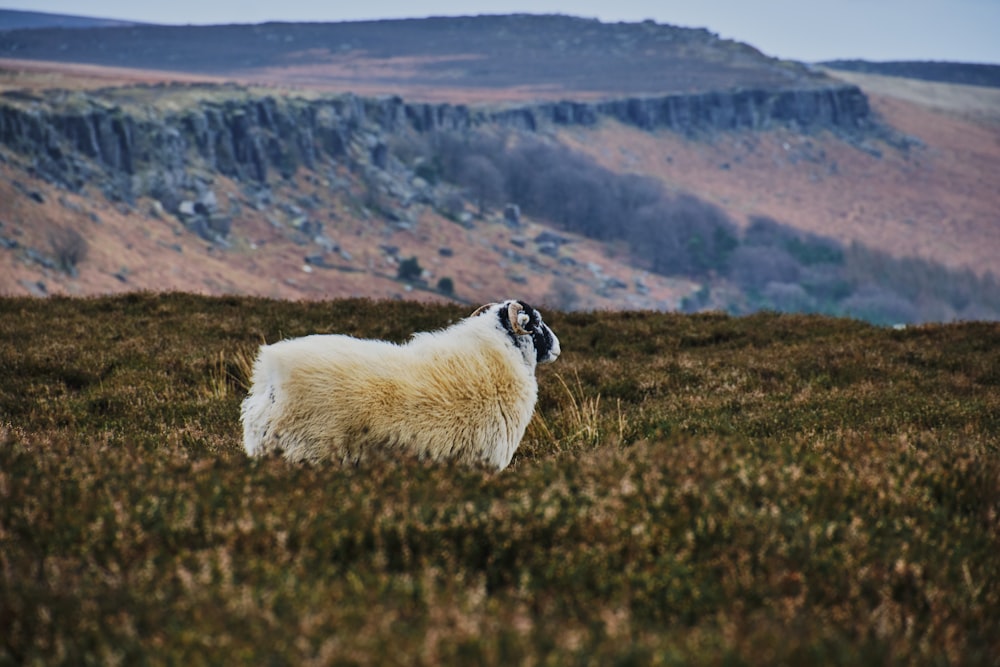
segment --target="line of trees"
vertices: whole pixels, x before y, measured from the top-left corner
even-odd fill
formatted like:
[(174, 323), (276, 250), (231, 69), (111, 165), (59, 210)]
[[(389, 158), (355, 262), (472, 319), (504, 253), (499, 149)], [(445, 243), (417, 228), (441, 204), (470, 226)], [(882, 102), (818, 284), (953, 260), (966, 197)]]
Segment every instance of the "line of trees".
[(851, 316), (881, 324), (962, 319), (1000, 319), (1000, 290), (993, 274), (981, 277), (970, 271), (956, 271), (927, 260), (911, 258), (898, 259), (856, 243), (845, 247), (834, 239), (802, 232), (768, 217), (751, 217), (743, 233), (723, 210), (688, 193), (669, 193), (658, 181), (635, 174), (622, 174), (606, 169), (590, 158), (535, 134), (464, 133), (439, 132), (430, 136), (421, 150), (409, 154), (419, 164), (418, 173), (430, 180), (442, 180), (461, 186), (481, 212), (508, 203), (516, 203), (523, 213), (599, 241), (625, 243), (637, 264), (662, 275), (683, 276), (707, 282), (726, 280), (737, 287), (739, 296), (721, 305), (706, 299), (691, 301), (691, 308), (722, 305), (735, 313), (763, 309)]
[(550, 221), (560, 228), (602, 241), (625, 241), (633, 255), (653, 271), (665, 274), (704, 277), (724, 269), (728, 256), (738, 245), (738, 229), (722, 210), (689, 194), (669, 195), (656, 180), (633, 174), (619, 174), (601, 166), (588, 157), (533, 135), (504, 136), (482, 132), (469, 134), (439, 133), (431, 137), (433, 176), (463, 186), (481, 211), (507, 202), (516, 203), (525, 214)]

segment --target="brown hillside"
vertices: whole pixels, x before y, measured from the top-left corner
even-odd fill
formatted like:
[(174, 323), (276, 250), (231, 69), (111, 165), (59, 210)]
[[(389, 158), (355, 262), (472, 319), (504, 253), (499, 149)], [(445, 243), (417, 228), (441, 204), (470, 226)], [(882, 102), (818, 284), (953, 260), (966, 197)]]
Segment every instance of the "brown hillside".
[[(150, 216), (151, 201), (140, 201), (135, 208), (113, 205), (94, 192), (82, 198), (56, 190), (27, 174), (28, 166), (9, 154), (0, 166), (0, 235), (18, 242), (20, 249), (0, 249), (0, 287), (6, 293), (45, 292), (88, 294), (140, 289), (177, 289), (215, 294), (234, 291), (291, 298), (323, 298), (354, 295), (443, 299), (432, 291), (411, 291), (394, 279), (398, 259), (416, 255), (429, 274), (431, 288), (440, 276), (454, 279), (457, 298), (475, 303), (515, 292), (541, 302), (557, 293), (575, 292), (580, 307), (673, 307), (697, 285), (647, 275), (596, 242), (575, 237), (566, 250), (576, 262), (571, 270), (553, 258), (537, 257), (544, 271), (534, 271), (510, 259), (512, 232), (497, 222), (480, 221), (473, 232), (426, 211), (414, 229), (400, 230), (363, 216), (342, 202), (328, 201), (324, 220), (350, 258), (344, 270), (303, 267), (303, 249), (250, 206), (243, 207), (232, 249), (211, 248), (171, 219)], [(719, 204), (741, 225), (752, 215), (766, 215), (793, 226), (846, 241), (857, 241), (897, 256), (919, 256), (953, 267), (1000, 275), (1000, 192), (994, 175), (1000, 172), (1000, 105), (996, 91), (839, 72), (835, 76), (863, 87), (881, 120), (918, 141), (907, 151), (873, 139), (859, 145), (823, 132), (808, 135), (785, 129), (686, 138), (667, 131), (649, 132), (604, 120), (596, 126), (559, 129), (559, 139), (614, 169), (653, 175), (670, 187)], [(361, 93), (394, 93), (450, 102), (514, 102), (552, 94), (553, 90), (530, 85), (475, 87), (467, 77), (408, 80), (415, 67), (431, 67), (431, 60), (373, 59), (355, 55), (332, 64), (327, 57), (247, 70), (241, 82), (267, 85), (280, 94), (282, 84), (319, 85), (309, 72), (322, 70), (323, 89), (351, 89)], [(0, 60), (0, 87), (4, 90), (84, 89), (143, 83), (217, 81), (216, 76), (89, 65)], [(26, 246), (51, 254), (51, 230), (82, 224), (92, 245), (76, 279), (24, 257)], [(239, 201), (239, 186), (220, 177), (216, 190)], [(595, 91), (560, 89), (559, 96), (575, 99), (594, 97)], [(302, 174), (290, 187), (309, 192), (319, 187)], [(624, 292), (600, 289), (609, 277), (629, 286)], [(340, 84), (328, 77), (332, 67), (351, 72)], [(632, 288), (637, 278), (645, 284), (643, 298)], [(545, 228), (530, 220), (527, 236)], [(396, 247), (396, 255), (387, 255), (382, 246)], [(439, 253), (442, 247), (454, 251), (449, 258)], [(39, 193), (44, 205), (25, 193)]]
[(751, 215), (766, 215), (799, 228), (849, 242), (854, 240), (899, 256), (919, 256), (953, 267), (1000, 274), (1000, 192), (995, 175), (1000, 172), (1000, 92), (988, 89), (916, 82), (881, 81), (888, 77), (850, 76), (867, 92), (875, 111), (891, 126), (920, 142), (906, 152), (874, 141), (861, 148), (829, 136), (807, 136), (789, 130), (717, 135), (711, 139), (688, 139), (669, 132), (650, 133), (608, 122), (595, 130), (568, 129), (561, 134), (566, 142), (612, 168), (654, 175), (671, 187), (687, 191), (719, 204), (741, 223)]
[[(535, 238), (545, 227), (527, 220), (517, 231), (503, 225), (496, 211), (467, 229), (427, 209), (408, 230), (353, 207), (345, 199), (329, 198), (327, 184), (309, 174), (275, 187), (276, 194), (323, 200), (327, 206), (317, 214), (342, 251), (324, 256), (324, 266), (310, 264), (305, 257), (315, 252), (270, 213), (255, 210), (232, 180), (217, 177), (214, 188), (220, 198), (239, 204), (240, 212), (233, 221), (233, 246), (223, 249), (190, 233), (173, 216), (157, 214), (153, 200), (140, 200), (135, 207), (107, 202), (99, 195), (67, 193), (26, 175), (15, 164), (0, 164), (0, 237), (17, 246), (0, 250), (0, 293), (93, 295), (135, 291), (181, 291), (212, 295), (237, 293), (289, 299), (325, 299), (357, 296), (479, 303), (515, 295), (540, 303), (611, 309), (624, 307), (673, 309), (696, 287), (688, 281), (666, 278), (632, 268), (626, 258), (616, 257), (599, 243), (569, 233), (558, 258), (536, 254), (526, 264), (513, 241)], [(59, 236), (67, 229), (80, 230), (89, 248), (76, 277), (48, 263), (58, 263)], [(400, 260), (415, 256), (425, 271), (426, 286), (412, 286), (396, 279)], [(442, 277), (454, 282), (454, 295), (444, 295), (433, 289)], [(603, 289), (610, 280), (627, 288)], [(642, 282), (642, 294), (637, 293), (636, 280)]]

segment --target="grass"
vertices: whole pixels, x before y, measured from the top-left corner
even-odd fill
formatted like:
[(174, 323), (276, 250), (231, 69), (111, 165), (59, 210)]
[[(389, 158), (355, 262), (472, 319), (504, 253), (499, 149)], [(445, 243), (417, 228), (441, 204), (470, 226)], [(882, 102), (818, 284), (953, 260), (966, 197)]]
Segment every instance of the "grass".
[(292, 303), (259, 299), (135, 294), (100, 299), (0, 299), (0, 629), (0, 664), (768, 664), (996, 664), (1000, 637), (1000, 324), (972, 323), (883, 330), (850, 320), (765, 314), (741, 318), (645, 313), (545, 313), (565, 350), (557, 364), (539, 369), (539, 411), (511, 468), (499, 474), (405, 460), (355, 467), (289, 465), (279, 459), (249, 460), (241, 453), (238, 414), (253, 353), (262, 340), (331, 331), (403, 341), (411, 331), (438, 328), (466, 314), (462, 308), (401, 302)]

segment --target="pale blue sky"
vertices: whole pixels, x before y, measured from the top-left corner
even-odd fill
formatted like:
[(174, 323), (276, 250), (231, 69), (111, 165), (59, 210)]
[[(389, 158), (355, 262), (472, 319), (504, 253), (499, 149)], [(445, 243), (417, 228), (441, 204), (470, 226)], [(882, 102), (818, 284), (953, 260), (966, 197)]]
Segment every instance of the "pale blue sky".
[(838, 58), (860, 58), (872, 60), (943, 60), (1000, 64), (1000, 0), (701, 0), (425, 0), (368, 0), (321, 2), (314, 0), (168, 0), (164, 2), (138, 2), (134, 0), (17, 0), (3, 3), (3, 8), (29, 10), (173, 24), (256, 23), (267, 21), (335, 21), (451, 15), (526, 13), (558, 13), (597, 18), (606, 21), (638, 21), (646, 19), (683, 26), (707, 28), (721, 36), (749, 43), (769, 55), (810, 62)]

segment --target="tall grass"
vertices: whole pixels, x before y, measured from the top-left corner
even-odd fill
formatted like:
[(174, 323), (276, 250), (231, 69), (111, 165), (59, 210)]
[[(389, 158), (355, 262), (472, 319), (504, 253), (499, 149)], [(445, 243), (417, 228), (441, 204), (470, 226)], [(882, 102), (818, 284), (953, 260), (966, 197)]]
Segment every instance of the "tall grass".
[(231, 351), (220, 350), (213, 357), (209, 375), (208, 388), (209, 392), (214, 398), (221, 399), (234, 395), (242, 397), (248, 393), (252, 383), (251, 381), (253, 366), (256, 354), (256, 349), (245, 345)]
[(291, 465), (280, 459), (247, 460), (240, 448), (239, 410), (257, 345), (289, 336), (332, 331), (397, 340), (468, 314), (458, 307), (395, 302), (289, 303), (256, 299), (137, 294), (103, 299), (0, 300), (0, 664), (566, 664), (995, 664), (1000, 638), (1000, 327), (971, 323), (890, 330), (842, 319), (764, 314), (741, 318), (644, 313), (545, 313), (564, 348), (558, 363), (539, 369), (539, 409), (512, 466), (501, 474), (404, 460), (355, 467)]
[[(574, 386), (570, 386), (561, 374), (556, 373), (554, 378), (563, 391), (561, 408), (550, 420), (540, 413), (536, 414), (526, 434), (526, 440), (534, 445), (534, 452), (560, 452), (592, 448), (600, 442), (603, 430), (603, 417), (600, 407), (600, 394), (588, 396), (578, 376), (576, 376)], [(528, 451), (530, 444), (523, 451)]]

